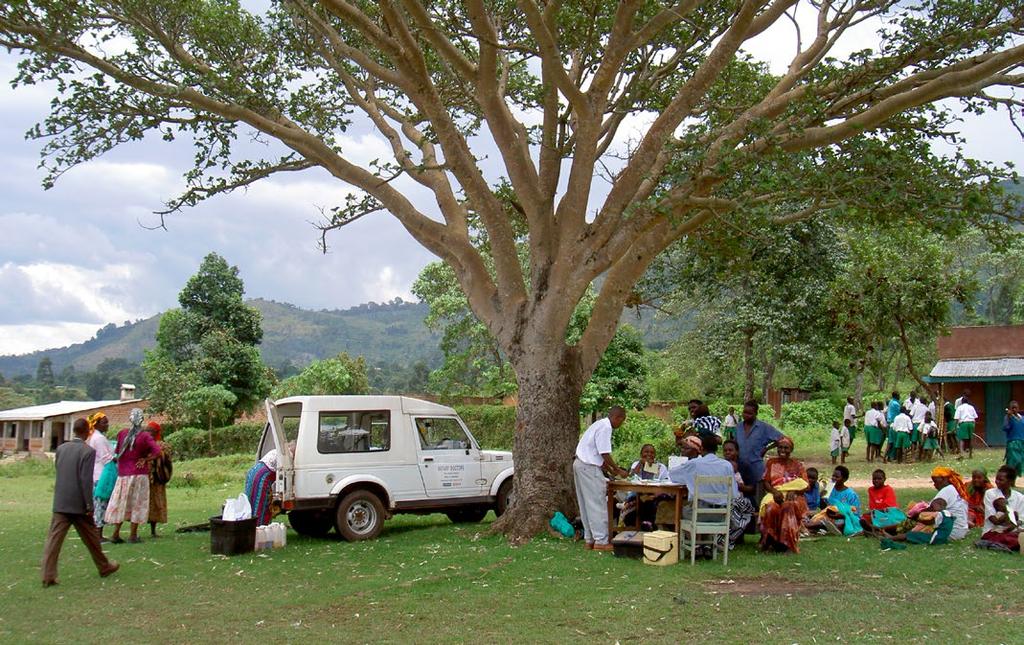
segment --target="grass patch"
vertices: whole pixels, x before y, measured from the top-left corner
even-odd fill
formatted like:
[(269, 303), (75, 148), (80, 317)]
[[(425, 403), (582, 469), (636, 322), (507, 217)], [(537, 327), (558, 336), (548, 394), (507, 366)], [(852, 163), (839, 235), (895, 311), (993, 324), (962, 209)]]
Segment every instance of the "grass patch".
[[(1018, 589), (1024, 558), (971, 549), (977, 529), (963, 543), (886, 553), (870, 538), (826, 538), (804, 544), (798, 556), (760, 555), (749, 543), (732, 552), (727, 570), (718, 561), (659, 568), (584, 550), (572, 542), (544, 537), (514, 549), (500, 537), (486, 535), (487, 524), (453, 526), (443, 515), (401, 516), (388, 522), (380, 540), (363, 543), (308, 539), (289, 532), (287, 549), (232, 558), (210, 555), (208, 534), (175, 534), (165, 526), (162, 539), (107, 548), (123, 567), (113, 578), (100, 579), (73, 531), (64, 546), (58, 588), (40, 589), (38, 568), (52, 497), (52, 464), (45, 471), (5, 478), (0, 489), (0, 547), (5, 564), (0, 570), (0, 596), (6, 609), (0, 617), (0, 642), (113, 641), (124, 638), (124, 616), (146, 616), (147, 631), (171, 642), (267, 640), (349, 642), (453, 641), (458, 642), (676, 642), (713, 636), (715, 642), (914, 641), (949, 639), (951, 608), (955, 608), (956, 631), (980, 642), (1016, 642), (1024, 637), (1019, 621), (1024, 609)], [(196, 524), (215, 514), (225, 497), (237, 495), (252, 458), (237, 456), (179, 462), (168, 495), (172, 525)], [(932, 497), (932, 489), (900, 489), (900, 503)], [(56, 607), (90, 607), (70, 620), (54, 620)], [(835, 621), (837, 608), (843, 608), (844, 621)], [(180, 484), (189, 472), (193, 484)]]

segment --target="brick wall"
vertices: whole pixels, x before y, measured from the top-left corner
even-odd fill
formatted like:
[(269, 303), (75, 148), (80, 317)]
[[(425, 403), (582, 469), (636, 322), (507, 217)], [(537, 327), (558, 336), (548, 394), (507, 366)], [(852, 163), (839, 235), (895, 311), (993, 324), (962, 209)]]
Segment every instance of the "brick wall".
[(1012, 325), (1010, 326), (954, 327), (949, 336), (940, 336), (937, 341), (939, 359), (968, 359), (1024, 356), (1024, 325)]

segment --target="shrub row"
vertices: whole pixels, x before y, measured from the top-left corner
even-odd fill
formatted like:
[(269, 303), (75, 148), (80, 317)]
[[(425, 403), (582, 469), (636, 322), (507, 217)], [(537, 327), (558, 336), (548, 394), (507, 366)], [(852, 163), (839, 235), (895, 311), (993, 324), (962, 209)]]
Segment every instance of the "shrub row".
[(176, 461), (223, 455), (255, 455), (264, 430), (264, 424), (257, 422), (245, 422), (214, 429), (212, 433), (212, 445), (210, 432), (205, 429), (195, 428), (180, 428), (165, 439)]

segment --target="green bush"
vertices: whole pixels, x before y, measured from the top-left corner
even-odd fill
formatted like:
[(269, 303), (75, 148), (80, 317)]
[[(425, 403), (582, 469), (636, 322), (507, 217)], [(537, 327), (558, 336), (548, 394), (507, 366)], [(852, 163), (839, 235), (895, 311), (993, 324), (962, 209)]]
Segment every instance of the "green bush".
[(797, 456), (811, 452), (817, 453), (828, 450), (831, 432), (832, 421), (842, 421), (842, 408), (826, 398), (799, 402), (787, 403), (782, 406), (782, 415), (779, 426), (781, 431), (792, 438), (797, 448)]
[(463, 405), (454, 407), (482, 449), (505, 450), (512, 450), (513, 446), (516, 418), (516, 408), (512, 406), (494, 405)]
[(210, 434), (207, 430), (198, 428), (181, 428), (165, 439), (170, 448), (176, 461), (224, 455), (255, 455), (259, 442), (264, 430), (264, 424), (257, 422), (245, 422), (214, 429), (212, 447), (210, 441)]
[(31, 457), (9, 461), (0, 465), (0, 478), (13, 478), (25, 476), (41, 475), (55, 477), (54, 463), (49, 459), (45, 458), (39, 458)]
[(167, 487), (180, 488), (196, 488), (206, 486), (219, 486), (228, 485), (228, 491), (224, 497), (237, 495), (242, 489), (248, 469), (255, 463), (254, 455), (237, 454), (175, 462), (174, 473)]
[(639, 458), (640, 450), (644, 444), (650, 443), (655, 447), (657, 459), (663, 463), (667, 464), (668, 456), (675, 451), (675, 439), (671, 425), (656, 417), (639, 412), (630, 411), (622, 426), (614, 431), (612, 436), (613, 452), (613, 457), (620, 466), (626, 468)]

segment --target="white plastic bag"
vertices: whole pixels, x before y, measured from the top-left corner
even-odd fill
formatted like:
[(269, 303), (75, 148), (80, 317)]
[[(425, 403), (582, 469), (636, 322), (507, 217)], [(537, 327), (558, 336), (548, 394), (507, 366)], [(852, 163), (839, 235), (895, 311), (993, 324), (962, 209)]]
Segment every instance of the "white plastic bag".
[(222, 521), (237, 521), (237, 513), (235, 505), (236, 501), (234, 498), (227, 498), (225, 501), (222, 513)]
[(222, 521), (238, 521), (250, 519), (252, 516), (252, 511), (250, 503), (246, 495), (243, 493), (236, 498), (232, 498), (226, 499), (222, 514)]
[(252, 517), (252, 509), (248, 498), (244, 493), (240, 493), (235, 501), (236, 521), (247, 520)]

